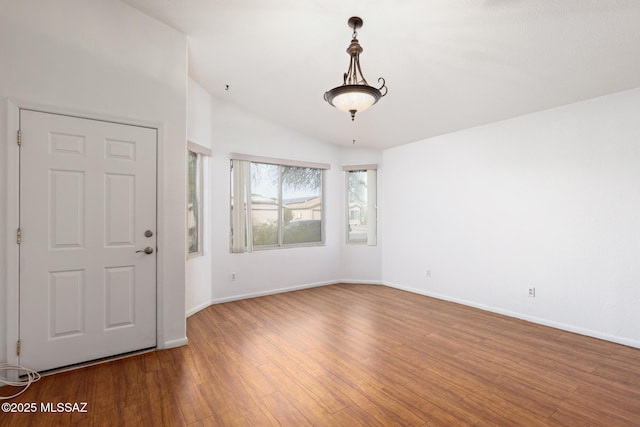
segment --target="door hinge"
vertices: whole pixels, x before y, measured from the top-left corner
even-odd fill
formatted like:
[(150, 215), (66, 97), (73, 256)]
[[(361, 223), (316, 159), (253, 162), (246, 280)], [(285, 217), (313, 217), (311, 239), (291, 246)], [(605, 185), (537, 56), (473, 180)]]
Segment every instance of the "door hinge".
[(21, 244), (21, 228), (18, 228), (17, 231), (17, 240), (16, 238), (17, 244)]
[(17, 132), (17, 142), (18, 146), (21, 146), (21, 132), (19, 129)]
[(18, 339), (16, 347), (17, 349), (17, 356), (20, 356), (21, 348), (21, 341), (19, 340)]

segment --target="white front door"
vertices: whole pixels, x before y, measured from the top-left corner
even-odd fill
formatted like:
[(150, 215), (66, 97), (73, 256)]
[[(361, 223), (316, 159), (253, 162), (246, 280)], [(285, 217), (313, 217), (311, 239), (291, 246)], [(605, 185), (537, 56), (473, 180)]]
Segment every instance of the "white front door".
[(20, 150), (20, 248), (19, 313), (20, 365), (42, 371), (156, 346), (156, 155), (157, 133), (156, 129), (26, 110), (20, 110), (21, 145)]

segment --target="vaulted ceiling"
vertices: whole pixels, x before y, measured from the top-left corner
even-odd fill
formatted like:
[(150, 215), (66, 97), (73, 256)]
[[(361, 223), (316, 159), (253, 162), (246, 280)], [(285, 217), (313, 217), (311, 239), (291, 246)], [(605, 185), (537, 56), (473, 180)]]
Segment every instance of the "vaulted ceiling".
[[(367, 0), (122, 0), (128, 4), (186, 34), (189, 42), (189, 75), (215, 97), (226, 100), (272, 121), (324, 141), (350, 147), (354, 138), (358, 147), (386, 148), (640, 86), (640, 1), (634, 0)], [(323, 99), (323, 92), (341, 84), (350, 60), (345, 50), (351, 39), (352, 30), (347, 26), (348, 17), (361, 16), (365, 24), (357, 33), (364, 51), (361, 56), (362, 69), (369, 83), (375, 87), (378, 77), (385, 77), (389, 93), (369, 110), (358, 114), (353, 123), (348, 115), (328, 105)]]

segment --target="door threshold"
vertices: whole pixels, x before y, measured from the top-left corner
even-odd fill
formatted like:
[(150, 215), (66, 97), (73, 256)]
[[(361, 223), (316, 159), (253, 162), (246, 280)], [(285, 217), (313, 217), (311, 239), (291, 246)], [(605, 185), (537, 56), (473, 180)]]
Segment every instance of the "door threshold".
[(93, 360), (65, 366), (43, 371), (38, 373), (42, 376), (48, 376), (60, 373), (72, 371), (101, 364), (119, 360), (131, 357), (156, 351), (158, 347), (149, 347), (149, 348), (123, 353)]

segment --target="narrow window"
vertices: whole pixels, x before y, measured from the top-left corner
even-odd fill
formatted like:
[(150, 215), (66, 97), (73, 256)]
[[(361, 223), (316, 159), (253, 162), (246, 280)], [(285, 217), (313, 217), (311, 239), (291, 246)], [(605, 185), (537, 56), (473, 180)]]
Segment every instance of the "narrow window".
[(347, 244), (364, 244), (372, 246), (377, 244), (377, 168), (374, 164), (364, 166), (350, 166), (342, 168), (346, 171), (347, 200), (346, 225), (347, 233), (346, 238)]
[(205, 200), (206, 176), (208, 171), (206, 167), (207, 163), (204, 159), (207, 159), (210, 155), (210, 150), (189, 142), (187, 154), (187, 210), (186, 214), (187, 236), (187, 252), (189, 257), (202, 255), (204, 250), (203, 243), (204, 215)]

